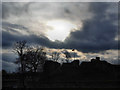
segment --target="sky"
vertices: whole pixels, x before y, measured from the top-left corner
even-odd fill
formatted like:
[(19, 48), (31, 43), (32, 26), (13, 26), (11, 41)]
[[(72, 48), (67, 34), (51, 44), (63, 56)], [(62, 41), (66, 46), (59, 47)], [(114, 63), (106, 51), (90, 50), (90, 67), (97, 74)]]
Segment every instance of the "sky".
[(16, 0), (0, 0), (3, 2), (119, 2), (119, 0), (18, 0), (20, 1)]
[(75, 52), (75, 57), (81, 61), (88, 61), (92, 58), (94, 58), (97, 56), (101, 57), (102, 60), (105, 60), (113, 64), (119, 64), (118, 59), (118, 41), (119, 43), (118, 36), (119, 38), (118, 31), (118, 3), (116, 2), (58, 2), (18, 2), (2, 2), (2, 52), (0, 53), (2, 56), (2, 61), (3, 69), (5, 69), (8, 71), (14, 71), (17, 66), (13, 63), (15, 60), (17, 56), (12, 51), (13, 45), (16, 41), (25, 40), (26, 40), (29, 45), (38, 45), (46, 47), (48, 57), (50, 58), (51, 51), (52, 52), (60, 52), (61, 56), (59, 62), (65, 58), (65, 56), (61, 53), (65, 50), (69, 51), (72, 57), (73, 56), (73, 52), (72, 49), (75, 49), (74, 54)]

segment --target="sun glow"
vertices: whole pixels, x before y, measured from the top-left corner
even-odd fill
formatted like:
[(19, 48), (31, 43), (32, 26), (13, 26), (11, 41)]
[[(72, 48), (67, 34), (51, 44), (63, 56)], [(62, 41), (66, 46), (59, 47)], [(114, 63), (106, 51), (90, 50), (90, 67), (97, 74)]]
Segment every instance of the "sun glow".
[(51, 29), (49, 29), (46, 33), (47, 36), (50, 40), (55, 41), (55, 40), (64, 41), (66, 37), (70, 34), (71, 30), (75, 29), (77, 26), (74, 24), (68, 21), (62, 20), (55, 20), (47, 22), (47, 26), (51, 27)]

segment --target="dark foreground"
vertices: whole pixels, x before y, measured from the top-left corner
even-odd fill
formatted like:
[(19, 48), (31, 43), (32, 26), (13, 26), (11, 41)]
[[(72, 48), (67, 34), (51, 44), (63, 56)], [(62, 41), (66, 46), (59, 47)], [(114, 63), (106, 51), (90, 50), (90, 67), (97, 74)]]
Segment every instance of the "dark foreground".
[(120, 88), (120, 69), (120, 65), (114, 65), (110, 64), (105, 61), (98, 61), (84, 62), (79, 65), (79, 63), (78, 61), (74, 61), (71, 63), (65, 63), (62, 65), (59, 64), (59, 63), (51, 61), (47, 61), (44, 66), (44, 72), (38, 73), (27, 72), (23, 74), (19, 73), (5, 74), (3, 74), (3, 89), (12, 88)]

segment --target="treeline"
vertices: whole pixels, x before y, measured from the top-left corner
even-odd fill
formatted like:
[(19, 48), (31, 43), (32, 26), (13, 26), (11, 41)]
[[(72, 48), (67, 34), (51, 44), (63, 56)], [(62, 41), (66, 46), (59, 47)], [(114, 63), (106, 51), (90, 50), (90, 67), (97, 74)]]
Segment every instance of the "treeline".
[[(40, 46), (42, 47), (35, 45), (37, 46), (31, 46), (33, 45), (29, 46), (31, 45), (28, 46), (26, 41), (17, 41), (19, 42), (15, 42), (14, 45), (13, 50), (16, 55), (17, 53), (18, 58), (16, 58), (15, 64), (18, 64), (19, 66), (18, 70), (17, 68), (18, 71), (23, 73), (24, 72), (37, 72), (38, 69), (38, 65), (39, 67), (44, 65), (45, 61), (48, 60), (47, 56), (47, 52), (45, 51), (45, 47)], [(60, 53), (58, 52), (53, 51), (51, 54), (52, 60), (57, 62), (58, 61), (60, 57)], [(66, 62), (69, 62), (69, 58), (71, 58), (71, 57), (70, 53), (66, 50), (64, 52), (60, 52), (64, 54), (66, 59), (65, 58)]]

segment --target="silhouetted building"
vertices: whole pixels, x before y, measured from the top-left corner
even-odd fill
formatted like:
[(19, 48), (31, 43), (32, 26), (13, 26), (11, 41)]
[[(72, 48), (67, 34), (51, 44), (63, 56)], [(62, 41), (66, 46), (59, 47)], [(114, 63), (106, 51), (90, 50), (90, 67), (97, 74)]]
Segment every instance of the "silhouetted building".
[(97, 72), (110, 72), (111, 69), (112, 71), (112, 65), (106, 61), (102, 61), (101, 62), (100, 57), (96, 57), (96, 59), (91, 59), (91, 62), (82, 62), (80, 66), (81, 66), (82, 70), (84, 67), (84, 71), (85, 69), (88, 73), (88, 71)]
[(93, 71), (94, 68), (93, 63), (85, 61), (84, 61), (80, 64), (80, 68), (81, 72), (88, 72), (88, 73)]
[(73, 73), (78, 72), (79, 66), (79, 60), (75, 60), (70, 63), (63, 63), (61, 67), (62, 72), (66, 73), (67, 72), (72, 72)]
[(99, 61), (100, 61), (100, 57), (96, 57), (96, 60)]
[(44, 72), (45, 72), (49, 73), (54, 71), (60, 67), (60, 63), (53, 61), (47, 60), (46, 62), (45, 60), (44, 68)]
[(91, 62), (95, 63), (96, 62), (100, 62), (100, 57), (96, 57), (96, 59), (91, 59)]
[[(70, 63), (64, 63), (61, 65), (57, 62), (48, 60), (46, 61), (45, 62), (44, 67), (43, 65), (44, 72), (39, 73), (37, 72), (35, 73), (31, 72), (27, 72), (24, 74), (25, 78), (25, 84), (27, 88), (37, 88), (56, 87), (76, 87), (88, 87), (88, 85), (90, 85), (89, 87), (103, 87), (105, 86), (112, 87), (113, 84), (115, 86), (113, 87), (118, 87), (120, 85), (117, 84), (120, 79), (117, 77), (120, 77), (120, 71), (119, 73), (120, 67), (120, 65), (113, 65), (109, 63), (106, 61), (100, 60), (100, 57), (96, 57), (95, 59), (91, 59), (91, 61), (83, 61), (79, 66), (79, 60), (75, 60)], [(14, 73), (10, 74), (6, 73), (7, 74), (3, 74), (3, 86), (4, 88), (11, 87), (22, 87), (21, 79), (22, 75), (21, 73)], [(110, 81), (109, 83), (105, 81)]]
[(74, 60), (74, 61), (70, 63), (72, 63), (74, 67), (79, 67), (79, 60)]

